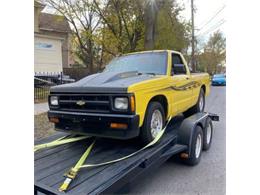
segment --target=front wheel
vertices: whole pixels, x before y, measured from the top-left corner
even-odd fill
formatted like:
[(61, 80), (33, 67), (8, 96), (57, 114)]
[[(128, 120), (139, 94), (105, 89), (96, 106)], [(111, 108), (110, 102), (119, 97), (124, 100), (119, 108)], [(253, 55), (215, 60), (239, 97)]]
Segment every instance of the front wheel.
[(147, 144), (151, 142), (158, 134), (158, 133), (162, 131), (165, 123), (165, 112), (162, 106), (159, 102), (152, 102), (150, 103), (149, 104), (146, 113), (143, 125), (141, 129), (140, 137), (142, 142), (142, 143)]

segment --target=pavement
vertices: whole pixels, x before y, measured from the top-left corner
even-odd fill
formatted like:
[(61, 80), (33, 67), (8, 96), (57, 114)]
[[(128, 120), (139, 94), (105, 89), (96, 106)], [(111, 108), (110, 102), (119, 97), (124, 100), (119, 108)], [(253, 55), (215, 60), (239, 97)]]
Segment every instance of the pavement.
[(47, 112), (49, 108), (48, 105), (48, 103), (46, 102), (42, 103), (40, 103), (34, 104), (34, 115), (37, 115)]
[(159, 194), (186, 195), (222, 195), (226, 194), (226, 122), (226, 87), (211, 87), (211, 93), (206, 99), (206, 106), (205, 111), (215, 113), (220, 116), (220, 122), (213, 122), (214, 133), (211, 147), (209, 151), (202, 153), (202, 157), (200, 163), (196, 166), (192, 167), (180, 164), (169, 160), (160, 167), (155, 170), (144, 177), (138, 179), (130, 185), (130, 194)]

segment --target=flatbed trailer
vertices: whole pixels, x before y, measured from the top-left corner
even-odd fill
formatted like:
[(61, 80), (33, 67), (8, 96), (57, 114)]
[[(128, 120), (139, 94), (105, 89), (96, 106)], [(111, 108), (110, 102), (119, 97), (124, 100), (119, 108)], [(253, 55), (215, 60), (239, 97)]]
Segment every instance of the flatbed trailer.
[[(189, 156), (191, 152), (192, 139), (196, 127), (200, 126), (205, 133), (207, 125), (207, 121), (218, 121), (218, 115), (207, 113), (198, 113), (186, 118), (180, 116), (174, 117), (168, 125), (164, 134), (160, 141), (153, 146), (148, 148), (129, 158), (118, 162), (93, 168), (86, 168), (82, 169), (70, 185), (68, 191), (64, 194), (73, 195), (100, 194), (111, 194), (119, 192), (127, 184), (129, 184), (139, 176), (144, 174), (154, 169), (162, 164), (174, 155), (183, 153)], [(91, 143), (91, 139), (88, 139), (43, 150), (35, 152), (34, 168), (35, 175), (34, 194), (60, 195), (65, 193), (58, 190), (64, 179), (63, 175), (75, 164), (87, 148)], [(95, 164), (105, 162), (123, 157), (137, 151), (142, 147), (136, 139), (124, 141), (99, 138), (87, 159), (86, 163)], [(49, 142), (67, 134), (59, 132), (49, 137), (36, 142), (38, 144)]]

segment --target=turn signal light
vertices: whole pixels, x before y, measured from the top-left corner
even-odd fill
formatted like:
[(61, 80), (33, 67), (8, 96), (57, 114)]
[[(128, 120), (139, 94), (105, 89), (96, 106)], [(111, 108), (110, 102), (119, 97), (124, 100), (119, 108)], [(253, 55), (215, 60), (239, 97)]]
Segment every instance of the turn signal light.
[(130, 100), (131, 106), (131, 111), (134, 112), (135, 110), (135, 100), (134, 96), (131, 96)]
[(123, 129), (127, 129), (128, 125), (127, 124), (119, 123), (111, 123), (110, 126), (110, 128)]
[(49, 120), (51, 122), (55, 123), (59, 123), (59, 118), (54, 117), (50, 117)]

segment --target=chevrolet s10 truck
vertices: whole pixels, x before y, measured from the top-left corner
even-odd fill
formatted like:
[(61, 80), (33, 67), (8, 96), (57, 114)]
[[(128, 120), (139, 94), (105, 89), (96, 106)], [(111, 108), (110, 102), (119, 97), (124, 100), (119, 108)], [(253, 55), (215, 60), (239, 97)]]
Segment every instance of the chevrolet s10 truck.
[(128, 139), (140, 136), (142, 143), (148, 143), (152, 141), (163, 128), (168, 119), (182, 113), (185, 115), (190, 115), (194, 113), (203, 111), (205, 104), (205, 96), (209, 94), (210, 90), (210, 81), (208, 73), (191, 73), (182, 54), (178, 52), (169, 50), (154, 50), (127, 54), (113, 59), (105, 68), (103, 72), (88, 76), (74, 83), (67, 84), (56, 86), (51, 88), (49, 98), (49, 108), (48, 115), (50, 122), (55, 123), (55, 129), (67, 132), (102, 137), (106, 137), (120, 139)]

